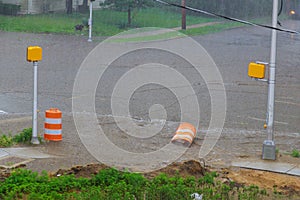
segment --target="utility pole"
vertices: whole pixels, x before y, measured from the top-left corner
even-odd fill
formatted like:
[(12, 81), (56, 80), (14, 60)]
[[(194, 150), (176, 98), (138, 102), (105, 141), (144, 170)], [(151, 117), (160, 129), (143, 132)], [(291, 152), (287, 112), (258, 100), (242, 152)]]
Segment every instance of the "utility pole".
[[(264, 159), (275, 160), (276, 158), (276, 151), (274, 139), (274, 121), (275, 89), (275, 75), (276, 75), (275, 71), (276, 67), (277, 39), (277, 30), (273, 29), (272, 31), (271, 42), (271, 47), (270, 58), (269, 69), (268, 90), (267, 116), (267, 140), (264, 141), (263, 146), (263, 153), (262, 158)], [(273, 0), (273, 6), (272, 23), (272, 27), (277, 28), (278, 0)]]
[(89, 10), (90, 14), (88, 23), (89, 27), (89, 35), (88, 42), (92, 42), (92, 17), (93, 5), (93, 1), (95, 0), (90, 0)]
[[(182, 8), (182, 30), (186, 30), (186, 9), (184, 8)], [(182, 0), (182, 6), (185, 7), (186, 5), (186, 0)]]
[(33, 3), (32, 0), (28, 0), (27, 4), (28, 2), (27, 7), (28, 7), (27, 10), (27, 14), (31, 14), (32, 12), (33, 7)]
[(73, 0), (66, 0), (66, 4), (67, 14), (72, 14), (73, 8)]

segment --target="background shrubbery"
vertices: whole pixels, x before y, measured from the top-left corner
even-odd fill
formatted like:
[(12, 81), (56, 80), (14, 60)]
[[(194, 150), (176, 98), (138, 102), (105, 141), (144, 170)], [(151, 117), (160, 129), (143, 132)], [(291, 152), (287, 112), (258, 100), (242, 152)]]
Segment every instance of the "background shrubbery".
[(7, 15), (17, 15), (20, 10), (21, 6), (20, 5), (10, 4), (2, 3), (4, 2), (0, 1), (0, 14)]

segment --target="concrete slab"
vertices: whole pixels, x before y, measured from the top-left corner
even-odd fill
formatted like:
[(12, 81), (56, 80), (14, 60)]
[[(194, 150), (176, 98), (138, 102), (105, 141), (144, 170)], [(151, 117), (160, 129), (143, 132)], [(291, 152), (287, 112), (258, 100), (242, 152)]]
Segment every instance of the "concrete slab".
[(287, 172), (287, 174), (291, 175), (300, 176), (300, 168), (296, 167), (297, 168), (294, 168)]
[(255, 169), (258, 169), (267, 171), (271, 171), (281, 173), (285, 173), (294, 168), (295, 168), (295, 165), (290, 164), (286, 163), (279, 163), (271, 162), (265, 161), (267, 162), (254, 162), (250, 163), (247, 167)]
[(28, 163), (34, 160), (35, 159), (27, 158), (23, 158), (12, 156), (8, 156), (4, 158), (1, 158), (0, 161), (0, 168), (9, 169), (13, 169), (21, 166), (25, 166)]
[(5, 157), (9, 155), (10, 154), (5, 151), (1, 149), (0, 150), (0, 158), (1, 158)]
[(26, 147), (24, 148), (0, 148), (0, 151), (3, 151), (10, 155), (19, 156), (19, 157), (32, 158), (46, 158), (55, 157), (41, 152), (39, 150), (35, 148)]
[(271, 161), (238, 161), (232, 163), (232, 166), (237, 167), (252, 169), (259, 170), (275, 172), (280, 173), (288, 174), (299, 175), (300, 177), (300, 169), (295, 167), (297, 166), (293, 164), (283, 163), (279, 163)]
[(247, 167), (250, 163), (250, 161), (233, 161), (231, 164), (232, 166), (237, 167)]

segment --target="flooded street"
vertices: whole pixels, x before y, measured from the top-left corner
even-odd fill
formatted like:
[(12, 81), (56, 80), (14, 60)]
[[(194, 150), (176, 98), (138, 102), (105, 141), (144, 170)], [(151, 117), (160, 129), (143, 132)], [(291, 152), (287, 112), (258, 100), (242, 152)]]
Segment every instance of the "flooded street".
[[(0, 79), (0, 129), (5, 133), (9, 131), (16, 132), (31, 126), (30, 120), (32, 105), (32, 86), (33, 69), (32, 64), (26, 62), (26, 48), (30, 45), (40, 45), (43, 49), (43, 59), (39, 64), (39, 105), (39, 133), (43, 133), (43, 112), (50, 107), (56, 107), (63, 111), (63, 142), (59, 144), (47, 144), (43, 150), (53, 154), (68, 154), (69, 160), (63, 159), (49, 160), (54, 166), (35, 160), (45, 169), (60, 165), (66, 166), (95, 161), (80, 142), (72, 117), (72, 95), (74, 80), (82, 62), (92, 49), (105, 38), (96, 38), (93, 43), (87, 43), (85, 36), (70, 36), (56, 35), (0, 32), (0, 64), (1, 68)], [(196, 41), (202, 45), (215, 62), (221, 74), (226, 92), (226, 115), (224, 127), (222, 134), (217, 143), (206, 159), (212, 163), (230, 164), (232, 160), (240, 157), (259, 158), (261, 154), (262, 144), (266, 137), (266, 132), (263, 127), (266, 118), (267, 84), (250, 79), (247, 74), (248, 62), (259, 61), (269, 62), (270, 48), (270, 30), (253, 27), (244, 27), (224, 31), (219, 33), (192, 37)], [(169, 53), (151, 49), (144, 49), (125, 56), (121, 56), (110, 64), (98, 84), (95, 100), (95, 108), (99, 122), (108, 138), (117, 146), (131, 152), (149, 152), (154, 151), (169, 143), (181, 119), (180, 103), (175, 94), (167, 88), (157, 84), (147, 84), (136, 89), (130, 98), (129, 113), (140, 127), (146, 126), (152, 120), (149, 111), (155, 103), (161, 105), (166, 113), (166, 123), (161, 132), (154, 137), (146, 139), (137, 139), (125, 134), (115, 123), (111, 104), (111, 100), (115, 85), (122, 75), (134, 67), (146, 63), (158, 63), (171, 66), (185, 76), (192, 86), (197, 97), (200, 109), (200, 119), (198, 132), (194, 143), (180, 159), (199, 159), (199, 150), (202, 144), (211, 119), (211, 97), (203, 77), (196, 73), (192, 65), (182, 58)], [(286, 33), (278, 33), (278, 40), (275, 103), (275, 141), (281, 152), (289, 152), (293, 149), (300, 149), (300, 142), (299, 138), (300, 124), (300, 35), (293, 35)], [(300, 21), (284, 21), (282, 25), (300, 32)], [(156, 119), (160, 120), (159, 114), (152, 112)], [(167, 80), (174, 77), (163, 77)], [(13, 120), (21, 117), (21, 120)]]

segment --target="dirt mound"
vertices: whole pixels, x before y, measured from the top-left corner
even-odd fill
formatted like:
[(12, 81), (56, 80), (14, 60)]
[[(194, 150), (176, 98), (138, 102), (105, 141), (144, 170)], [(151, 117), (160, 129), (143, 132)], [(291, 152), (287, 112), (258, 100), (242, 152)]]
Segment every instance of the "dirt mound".
[(194, 160), (191, 160), (187, 161), (179, 163), (174, 163), (166, 167), (159, 170), (143, 174), (148, 178), (152, 178), (160, 174), (160, 173), (164, 173), (170, 176), (179, 175), (182, 177), (193, 176), (197, 177), (202, 177), (207, 170), (202, 166), (200, 162)]
[[(145, 177), (150, 178), (152, 178), (160, 174), (160, 173), (164, 173), (170, 176), (180, 175), (180, 176), (184, 177), (191, 176), (200, 177), (204, 175), (205, 170), (198, 161), (192, 160), (188, 161), (187, 161), (179, 163), (174, 163), (166, 167), (156, 171), (145, 173), (144, 172)], [(75, 166), (69, 169), (60, 169), (55, 173), (51, 175), (53, 176), (57, 176), (69, 174), (73, 174), (77, 177), (91, 177), (91, 175), (97, 174), (100, 170), (104, 169), (109, 168), (109, 167), (103, 164), (88, 164), (90, 165), (82, 166)]]
[(87, 178), (92, 176), (93, 175), (97, 174), (100, 170), (104, 169), (109, 168), (109, 167), (103, 164), (89, 164), (85, 166), (75, 166), (69, 169), (59, 169), (56, 173), (52, 174), (52, 176), (56, 176), (65, 175), (74, 174), (76, 178), (77, 177), (83, 177)]

